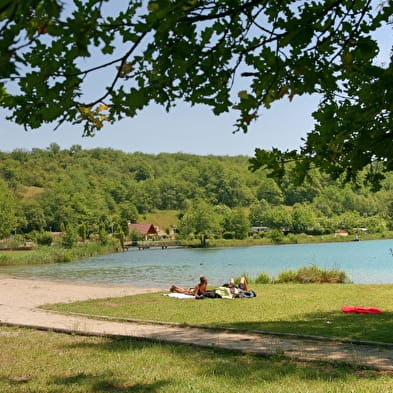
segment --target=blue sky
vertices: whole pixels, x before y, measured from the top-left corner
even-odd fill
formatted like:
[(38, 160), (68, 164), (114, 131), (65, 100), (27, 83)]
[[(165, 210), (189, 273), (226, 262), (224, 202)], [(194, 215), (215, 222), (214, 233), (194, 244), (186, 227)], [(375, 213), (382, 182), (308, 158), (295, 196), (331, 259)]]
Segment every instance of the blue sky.
[[(22, 127), (5, 120), (6, 114), (5, 110), (0, 110), (0, 151), (8, 152), (17, 149), (45, 148), (54, 142), (64, 149), (76, 144), (80, 145), (85, 149), (97, 147), (109, 147), (127, 152), (140, 152), (156, 154), (162, 152), (174, 153), (179, 152), (203, 155), (240, 155), (253, 156), (255, 148), (269, 149), (276, 147), (283, 150), (299, 148), (302, 144), (301, 138), (306, 136), (313, 127), (312, 112), (317, 108), (319, 99), (317, 95), (294, 98), (292, 102), (285, 98), (273, 104), (271, 109), (262, 112), (259, 119), (251, 126), (247, 134), (239, 133), (233, 134), (236, 113), (214, 116), (208, 107), (199, 106), (193, 107), (180, 103), (168, 113), (161, 107), (153, 105), (139, 113), (136, 117), (125, 119), (113, 125), (107, 125), (93, 137), (82, 137), (82, 126), (63, 124), (58, 130), (54, 131), (56, 124), (44, 126), (35, 130), (25, 131)], [(381, 48), (381, 52), (377, 62), (387, 61), (393, 42), (392, 28), (388, 27), (376, 34)]]
[(269, 111), (264, 112), (256, 123), (252, 126), (247, 134), (239, 133), (233, 134), (235, 118), (235, 114), (213, 115), (209, 108), (201, 106), (191, 107), (181, 103), (167, 114), (163, 108), (154, 105), (142, 111), (134, 118), (124, 119), (114, 125), (109, 125), (100, 130), (95, 137), (81, 137), (83, 127), (64, 123), (58, 130), (54, 131), (54, 126), (49, 125), (35, 130), (25, 131), (22, 127), (5, 120), (4, 111), (0, 113), (0, 151), (11, 151), (19, 147), (30, 151), (32, 147), (47, 148), (52, 141), (58, 144), (63, 148), (68, 148), (75, 144), (79, 144), (85, 149), (97, 147), (109, 147), (127, 152), (140, 152), (156, 154), (162, 152), (179, 152), (203, 155), (211, 154), (216, 155), (241, 155), (252, 156), (256, 147), (269, 149), (275, 147), (286, 149), (298, 148), (301, 144), (300, 138), (312, 129), (313, 120), (311, 114), (318, 104), (317, 97), (308, 96), (298, 98), (291, 103), (285, 99), (273, 105)]

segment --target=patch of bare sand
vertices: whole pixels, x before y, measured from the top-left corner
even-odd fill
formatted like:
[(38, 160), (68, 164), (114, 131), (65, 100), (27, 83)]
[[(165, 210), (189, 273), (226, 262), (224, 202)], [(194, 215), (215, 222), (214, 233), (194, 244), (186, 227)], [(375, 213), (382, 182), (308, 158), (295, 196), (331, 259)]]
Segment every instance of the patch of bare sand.
[(8, 276), (0, 275), (0, 323), (24, 326), (33, 326), (38, 327), (71, 330), (95, 331), (101, 323), (97, 320), (75, 317), (54, 313), (39, 309), (38, 307), (46, 304), (65, 303), (99, 298), (120, 297), (150, 292), (156, 292), (161, 290), (159, 289), (138, 287), (134, 286), (115, 286), (53, 281), (27, 279)]
[(36, 280), (30, 279), (18, 278), (7, 276), (0, 276), (0, 306), (10, 306), (14, 307), (16, 313), (18, 308), (31, 309), (46, 304), (63, 303), (98, 298), (119, 297), (150, 292), (156, 292), (162, 290), (158, 288), (147, 288), (132, 286), (115, 286), (95, 284), (76, 283), (57, 281)]

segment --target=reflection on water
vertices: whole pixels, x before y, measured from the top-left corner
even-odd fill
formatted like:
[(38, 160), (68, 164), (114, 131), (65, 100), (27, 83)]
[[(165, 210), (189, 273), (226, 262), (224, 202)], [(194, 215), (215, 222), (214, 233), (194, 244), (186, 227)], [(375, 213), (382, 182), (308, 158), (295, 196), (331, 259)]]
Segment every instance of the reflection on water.
[(345, 271), (351, 280), (356, 283), (393, 283), (393, 257), (390, 251), (393, 247), (393, 240), (340, 243), (245, 247), (205, 249), (165, 249), (131, 250), (127, 252), (106, 255), (70, 263), (60, 263), (45, 265), (0, 267), (0, 272), (17, 276), (43, 279), (101, 283), (120, 285), (131, 285), (153, 287), (168, 287), (174, 283), (182, 285), (193, 285), (202, 273), (208, 277), (210, 285), (219, 285), (227, 281), (229, 277), (238, 276), (244, 273), (254, 277), (263, 272), (275, 278), (281, 271), (314, 264), (322, 268), (336, 268)]

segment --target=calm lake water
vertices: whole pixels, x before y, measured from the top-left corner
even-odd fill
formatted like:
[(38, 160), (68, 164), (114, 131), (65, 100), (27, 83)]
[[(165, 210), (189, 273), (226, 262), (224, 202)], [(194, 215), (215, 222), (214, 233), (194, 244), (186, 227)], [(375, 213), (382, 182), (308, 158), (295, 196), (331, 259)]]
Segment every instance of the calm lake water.
[(227, 281), (229, 277), (236, 276), (246, 273), (254, 278), (263, 271), (274, 278), (283, 270), (296, 269), (302, 266), (316, 265), (322, 268), (335, 268), (345, 271), (351, 280), (356, 283), (393, 283), (393, 257), (391, 253), (393, 246), (393, 240), (379, 240), (377, 241), (367, 241), (340, 243), (290, 245), (203, 249), (163, 249), (132, 250), (122, 253), (111, 254), (69, 263), (61, 263), (46, 265), (0, 267), (0, 273), (29, 278), (123, 285), (131, 285), (153, 287), (168, 287), (174, 283), (187, 286), (195, 284), (200, 274), (206, 274), (211, 285), (219, 285)]

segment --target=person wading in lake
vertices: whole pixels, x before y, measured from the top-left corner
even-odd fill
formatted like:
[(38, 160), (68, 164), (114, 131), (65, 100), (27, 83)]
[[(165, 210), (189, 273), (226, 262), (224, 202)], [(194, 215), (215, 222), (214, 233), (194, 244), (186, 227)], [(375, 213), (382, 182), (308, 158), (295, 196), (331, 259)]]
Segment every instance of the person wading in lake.
[(208, 282), (207, 278), (203, 275), (200, 276), (200, 281), (194, 288), (190, 288), (186, 289), (178, 286), (177, 285), (173, 285), (170, 287), (170, 291), (180, 293), (187, 294), (195, 296), (200, 296), (205, 292), (207, 291), (207, 286)]

